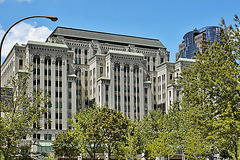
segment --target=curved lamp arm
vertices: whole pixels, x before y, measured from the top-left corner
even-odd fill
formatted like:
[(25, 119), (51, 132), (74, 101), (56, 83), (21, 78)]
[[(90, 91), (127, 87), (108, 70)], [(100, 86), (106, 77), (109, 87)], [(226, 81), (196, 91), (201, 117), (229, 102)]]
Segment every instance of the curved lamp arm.
[[(3, 43), (6, 36), (11, 29), (17, 24), (22, 21), (27, 20), (25, 19), (38, 18), (45, 18), (49, 19), (53, 21), (57, 21), (58, 19), (57, 17), (51, 16), (29, 16), (31, 17), (27, 17), (20, 20), (16, 22), (11, 26), (10, 27), (5, 33), (1, 41), (0, 48), (0, 92), (1, 90), (1, 57), (2, 53), (1, 55)], [(0, 93), (0, 100), (1, 98), (1, 91)]]

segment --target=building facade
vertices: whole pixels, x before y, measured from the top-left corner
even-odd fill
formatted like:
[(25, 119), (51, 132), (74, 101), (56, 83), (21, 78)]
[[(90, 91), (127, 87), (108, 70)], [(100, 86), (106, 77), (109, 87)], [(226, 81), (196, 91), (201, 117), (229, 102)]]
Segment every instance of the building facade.
[(66, 119), (85, 108), (95, 105), (100, 106), (104, 105), (122, 112), (127, 117), (133, 119), (139, 119), (148, 114), (149, 110), (160, 108), (165, 112), (173, 100), (168, 98), (169, 93), (173, 95), (173, 91), (169, 92), (168, 85), (174, 77), (171, 73), (174, 63), (169, 63), (169, 53), (164, 45), (157, 39), (153, 39), (106, 33), (75, 29), (69, 28), (57, 27), (47, 39), (46, 42), (29, 41), (24, 45), (20, 45), (16, 44), (12, 49), (2, 65), (2, 85), (4, 86), (9, 78), (25, 70), (30, 63), (33, 63), (29, 89), (32, 91), (42, 89), (51, 96), (48, 103), (44, 104), (47, 111), (42, 120), (32, 125), (37, 127), (37, 123), (41, 124), (42, 130), (27, 139), (29, 140), (34, 139), (38, 141), (38, 147), (34, 149), (42, 152), (46, 151), (49, 152), (52, 140), (54, 140), (57, 134), (64, 130), (71, 127)]
[(217, 26), (206, 26), (208, 27), (203, 27), (203, 28), (198, 30), (196, 29), (187, 33), (183, 36), (183, 41), (179, 46), (179, 51), (180, 52), (176, 53), (176, 60), (178, 60), (180, 58), (189, 58), (189, 59), (195, 56), (194, 53), (198, 53), (197, 52), (200, 48), (201, 42), (203, 42), (205, 40), (214, 42), (214, 40), (220, 41), (220, 28)]

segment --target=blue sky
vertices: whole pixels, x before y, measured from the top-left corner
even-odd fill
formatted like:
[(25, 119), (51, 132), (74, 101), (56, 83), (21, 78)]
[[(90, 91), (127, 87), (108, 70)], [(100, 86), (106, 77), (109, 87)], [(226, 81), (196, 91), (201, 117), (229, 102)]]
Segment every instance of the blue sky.
[(14, 28), (12, 33), (10, 33), (4, 44), (4, 48), (2, 56), (3, 61), (14, 43), (26, 43), (27, 39), (44, 41), (49, 34), (58, 26), (105, 32), (142, 37), (158, 39), (161, 41), (170, 53), (170, 61), (175, 61), (175, 55), (178, 51), (178, 45), (181, 43), (183, 35), (194, 28), (198, 28), (199, 29), (205, 26), (218, 25), (222, 17), (224, 18), (227, 24), (233, 24), (233, 18), (234, 14), (238, 14), (240, 17), (240, 0), (204, 0), (200, 1), (192, 0), (0, 0), (0, 39), (5, 31), (15, 22), (24, 17), (35, 15), (43, 15), (56, 16), (60, 19), (56, 22), (52, 22), (46, 19), (37, 19), (27, 20)]

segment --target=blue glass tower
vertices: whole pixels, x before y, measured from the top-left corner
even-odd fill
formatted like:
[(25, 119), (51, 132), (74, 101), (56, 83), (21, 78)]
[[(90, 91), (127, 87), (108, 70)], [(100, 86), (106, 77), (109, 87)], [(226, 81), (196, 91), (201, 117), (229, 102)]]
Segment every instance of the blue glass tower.
[(183, 36), (183, 40), (182, 44), (179, 45), (179, 51), (176, 55), (176, 60), (178, 60), (180, 58), (187, 58), (192, 59), (190, 58), (194, 57), (194, 53), (199, 49), (201, 42), (205, 40), (214, 42), (214, 40), (220, 41), (220, 28), (216, 26), (208, 26), (200, 29), (199, 30), (195, 29), (194, 30), (187, 33)]

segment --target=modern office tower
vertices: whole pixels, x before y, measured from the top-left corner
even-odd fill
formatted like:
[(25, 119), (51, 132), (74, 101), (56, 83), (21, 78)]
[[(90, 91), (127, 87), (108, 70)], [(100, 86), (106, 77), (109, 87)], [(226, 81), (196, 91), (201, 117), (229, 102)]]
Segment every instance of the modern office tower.
[(206, 26), (208, 27), (203, 27), (203, 28), (198, 30), (196, 29), (185, 34), (183, 38), (183, 42), (179, 45), (179, 51), (180, 52), (176, 53), (176, 60), (178, 60), (180, 58), (190, 58), (194, 57), (194, 53), (198, 53), (197, 52), (200, 48), (201, 42), (205, 41), (203, 40), (210, 41), (214, 42), (214, 40), (220, 41), (220, 28), (216, 26)]
[[(158, 108), (159, 106), (165, 111), (167, 104), (166, 98), (168, 93), (168, 84), (171, 79), (169, 70), (166, 66), (169, 59), (169, 53), (161, 42), (156, 39), (143, 38), (123, 35), (113, 34), (61, 27), (57, 27), (47, 39), (46, 42), (41, 42), (29, 41), (24, 45), (15, 45), (3, 63), (2, 68), (2, 85), (6, 84), (8, 79), (12, 76), (24, 71), (29, 64), (33, 62), (30, 84), (30, 91), (42, 89), (51, 96), (49, 103), (44, 105), (48, 111), (40, 122), (42, 128), (39, 132), (28, 138), (28, 140), (36, 139), (39, 145), (33, 150), (38, 150), (39, 152), (50, 151), (51, 141), (55, 139), (56, 134), (71, 127), (66, 119), (85, 108), (93, 106), (95, 102), (99, 106), (107, 105), (108, 107), (116, 109), (120, 111), (129, 118), (134, 119), (139, 119), (148, 114), (149, 110)], [(161, 96), (156, 89), (157, 84), (161, 85), (165, 90), (161, 91), (162, 99), (157, 99), (156, 95)], [(157, 81), (161, 75), (161, 82)]]

